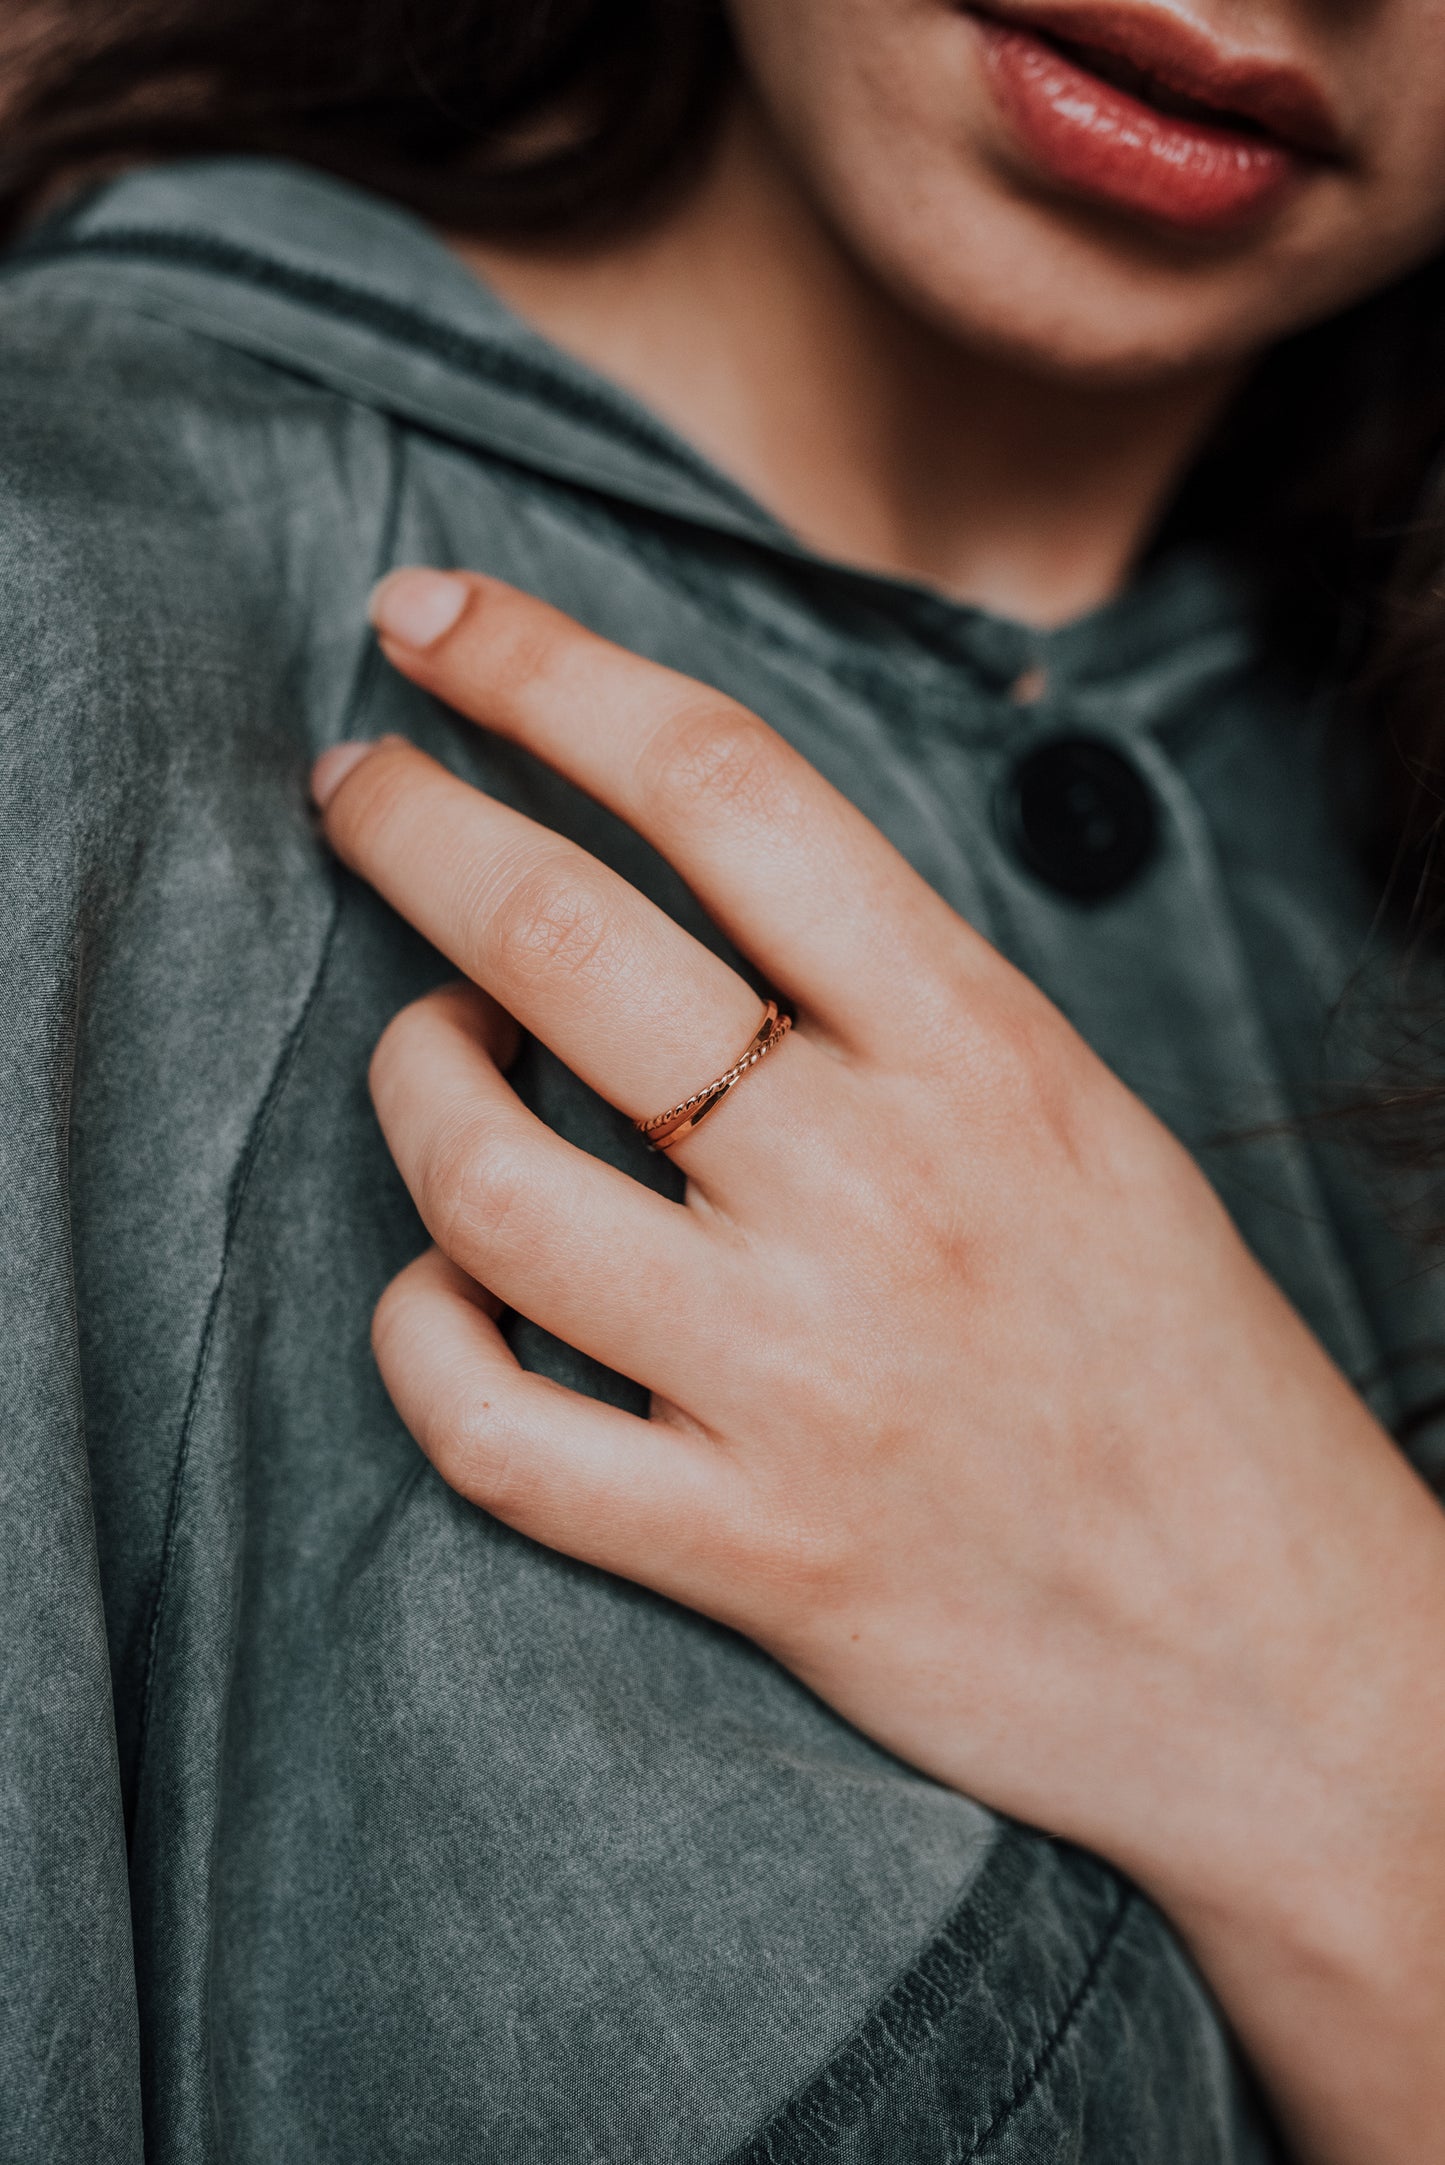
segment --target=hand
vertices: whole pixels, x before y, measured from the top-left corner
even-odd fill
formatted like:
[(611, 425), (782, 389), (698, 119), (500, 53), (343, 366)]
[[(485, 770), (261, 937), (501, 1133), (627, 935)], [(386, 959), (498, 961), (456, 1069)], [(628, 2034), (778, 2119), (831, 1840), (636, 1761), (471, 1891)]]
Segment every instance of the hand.
[[(396, 1018), (375, 1053), (371, 1087), (387, 1140), (437, 1246), (390, 1287), (376, 1315), (376, 1358), (403, 1418), (449, 1483), (526, 1534), (705, 1612), (755, 1639), (863, 1731), (941, 1780), (1111, 1857), (1175, 1914), (1262, 2062), (1313, 2157), (1388, 2160), (1402, 2079), (1354, 2081), (1351, 2106), (1319, 2053), (1321, 1978), (1368, 2007), (1414, 2069), (1433, 2057), (1377, 1976), (1386, 1941), (1445, 2030), (1437, 1925), (1445, 1924), (1445, 1521), (1360, 1401), (1249, 1254), (1195, 1164), (1031, 984), (953, 913), (864, 818), (760, 721), (703, 687), (607, 645), (541, 604), (484, 578), (398, 573), (378, 602), (385, 653), (415, 681), (563, 772), (651, 840), (797, 1016), (794, 1030), (673, 1153), (688, 1185), (672, 1203), (555, 1137), (516, 1099), (502, 1072), (518, 1023), (633, 1118), (663, 1110), (731, 1064), (758, 1024), (760, 1000), (736, 972), (582, 850), (466, 786), (401, 739), (326, 754), (316, 778), (333, 847), (467, 974)], [(650, 1421), (592, 1402), (519, 1369), (496, 1325), (501, 1302), (651, 1389)], [(1434, 2051), (1427, 2107), (1445, 2109), (1445, 2065)]]

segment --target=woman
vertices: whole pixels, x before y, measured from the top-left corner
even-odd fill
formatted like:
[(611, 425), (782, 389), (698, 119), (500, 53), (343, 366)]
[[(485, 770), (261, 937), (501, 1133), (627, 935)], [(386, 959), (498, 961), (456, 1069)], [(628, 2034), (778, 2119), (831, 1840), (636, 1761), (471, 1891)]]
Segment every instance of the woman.
[[(1441, 1304), (1363, 1171), (1302, 1115), (1362, 1075), (1329, 1010), (1362, 961), (1379, 895), (1358, 845), (1428, 640), (1382, 593), (1429, 587), (1419, 529), (1439, 427), (1435, 252), (1445, 245), (1443, 9), (875, 0), (497, 8), (158, 4), (20, 12), (7, 136), (19, 240), (5, 264), (7, 1294), (5, 2157), (302, 2158), (1421, 2161), (1445, 2128), (1445, 1527), (1429, 1487), (1383, 1425), (1415, 1393)], [(1331, 722), (1363, 649), (1375, 660), (1372, 736), (1347, 760)], [(196, 148), (290, 154), (174, 163)]]

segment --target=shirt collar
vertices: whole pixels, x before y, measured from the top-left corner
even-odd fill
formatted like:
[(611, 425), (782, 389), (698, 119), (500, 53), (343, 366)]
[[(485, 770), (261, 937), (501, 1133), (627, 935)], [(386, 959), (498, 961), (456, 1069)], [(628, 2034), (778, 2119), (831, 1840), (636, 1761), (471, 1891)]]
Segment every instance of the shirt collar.
[(909, 581), (869, 573), (821, 557), (636, 400), (535, 333), (453, 255), (427, 224), (389, 203), (311, 169), (271, 159), (232, 157), (147, 167), (96, 189), (47, 223), (5, 259), (7, 275), (35, 268), (117, 290), (127, 306), (290, 368), (393, 415), (543, 475), (788, 558), (834, 587), (833, 599), (872, 612), (946, 656), (957, 655), (1000, 684), (1037, 665), (1077, 682), (1121, 680), (1172, 666), (1191, 678), (1238, 669), (1250, 653), (1245, 598), (1225, 570), (1196, 551), (1177, 551), (1145, 571), (1123, 595), (1056, 631), (1040, 632)]

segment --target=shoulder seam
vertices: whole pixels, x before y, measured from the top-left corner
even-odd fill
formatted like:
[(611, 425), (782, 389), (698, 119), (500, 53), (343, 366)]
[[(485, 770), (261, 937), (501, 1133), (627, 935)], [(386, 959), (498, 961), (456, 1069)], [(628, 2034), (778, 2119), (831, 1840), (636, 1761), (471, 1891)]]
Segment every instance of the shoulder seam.
[(340, 878), (334, 878), (332, 904), (320, 952), (301, 1010), (288, 1031), (250, 1125), (229, 1186), (219, 1268), (208, 1303), (183, 1416), (169, 1488), (160, 1555), (144, 1638), (145, 1653), (132, 1792), (132, 1816), (138, 1807), (143, 1784), (161, 1634), (194, 1427), (227, 1280), (235, 1236), (250, 1181), (273, 1112), (283, 1092), (322, 989), (341, 914)]
[[(101, 232), (57, 237), (14, 248), (0, 262), (0, 276), (84, 256), (196, 269), (258, 286), (426, 351), (447, 364), (484, 375), (506, 389), (529, 389), (539, 373), (538, 363), (513, 356), (499, 346), (446, 323), (418, 307), (379, 294), (328, 273), (303, 269), (216, 236), (179, 230), (116, 227)], [(633, 447), (682, 467), (677, 448), (663, 432), (650, 430), (640, 416), (588, 394), (585, 386), (548, 371), (547, 399), (580, 421), (626, 438)]]
[[(195, 1422), (228, 1275), (234, 1239), (250, 1182), (272, 1115), (290, 1077), (324, 984), (342, 915), (344, 890), (339, 873), (333, 869), (331, 908), (316, 964), (302, 1006), (285, 1036), (246, 1135), (229, 1184), (219, 1267), (207, 1308), (184, 1410), (170, 1483), (159, 1559), (145, 1632), (135, 1767), (131, 1787), (132, 1811), (138, 1807), (144, 1775), (162, 1625)], [(374, 569), (377, 578), (392, 564), (404, 488), (404, 467), (399, 432), (391, 426), (391, 468)], [(363, 640), (339, 718), (338, 735), (344, 737), (367, 692), (380, 656), (376, 641), (367, 635)]]

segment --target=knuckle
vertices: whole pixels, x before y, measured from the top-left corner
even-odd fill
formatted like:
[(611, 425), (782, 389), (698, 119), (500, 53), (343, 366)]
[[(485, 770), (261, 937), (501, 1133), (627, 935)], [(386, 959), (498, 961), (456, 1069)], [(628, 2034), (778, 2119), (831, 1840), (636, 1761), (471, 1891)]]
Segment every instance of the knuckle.
[(986, 1054), (988, 1082), (994, 1102), (1026, 1135), (1073, 1160), (1079, 1159), (1090, 1125), (1084, 1112), (1082, 1063), (1071, 1057), (1071, 1032), (1043, 1003), (1029, 1003), (1023, 1012), (1012, 1011), (990, 1031)]
[(756, 1541), (756, 1568), (790, 1598), (812, 1606), (835, 1595), (848, 1576), (850, 1549), (832, 1518), (825, 1519), (814, 1509), (773, 1507)]
[(644, 794), (667, 818), (683, 821), (717, 812), (755, 816), (776, 805), (781, 780), (778, 741), (764, 722), (730, 700), (711, 698), (685, 709), (654, 737), (644, 758), (641, 780)]
[(512, 1242), (525, 1211), (529, 1185), (526, 1168), (514, 1147), (485, 1126), (474, 1122), (442, 1125), (429, 1139), (423, 1150), (419, 1186), (426, 1220), (441, 1250), (464, 1268), (484, 1260)]
[(529, 598), (510, 594), (502, 602), (494, 598), (489, 609), (492, 635), (487, 656), (488, 696), (503, 707), (513, 710), (532, 706), (540, 696), (545, 698), (565, 660), (566, 650), (578, 634), (566, 619)]
[(855, 1544), (836, 1512), (820, 1507), (816, 1499), (772, 1496), (760, 1501), (734, 1533), (737, 1583), (747, 1585), (750, 1608), (771, 1638), (808, 1629), (847, 1600), (858, 1579)]
[(387, 739), (377, 745), (348, 775), (328, 810), (326, 823), (335, 840), (344, 845), (347, 857), (364, 865), (382, 857), (395, 824), (405, 811), (405, 771), (415, 754), (398, 740)]
[(578, 977), (603, 969), (614, 948), (617, 936), (612, 912), (601, 886), (575, 867), (544, 862), (524, 872), (492, 915), (486, 942), (506, 978), (526, 983), (541, 977)]
[(373, 1049), (368, 1070), (368, 1083), (373, 1102), (379, 1104), (393, 1093), (415, 1052), (419, 1026), (423, 1020), (424, 1001), (416, 1001), (401, 1009), (390, 1019)]
[(981, 1080), (992, 1097), (1017, 1113), (1036, 1113), (1051, 1097), (1056, 1060), (1047, 1025), (1034, 1013), (1010, 1004), (991, 1014), (979, 1038), (978, 1053)]
[(970, 1082), (969, 1116), (980, 1141), (991, 1147), (1001, 1178), (1033, 1183), (1037, 1193), (1058, 1196), (1058, 1181), (1091, 1180), (1099, 1169), (1107, 1111), (1097, 1084), (1106, 1073), (1063, 1018), (1040, 1000), (1010, 1005), (1004, 1013), (988, 1019)]
[(404, 1271), (388, 1284), (375, 1304), (371, 1325), (371, 1344), (378, 1365), (384, 1376), (388, 1371), (400, 1342), (408, 1336), (415, 1322), (416, 1304), (415, 1289), (409, 1272)]
[(429, 1424), (425, 1434), (418, 1437), (432, 1466), (448, 1487), (474, 1501), (479, 1500), (475, 1483), (475, 1470), (464, 1425), (449, 1416)]
[(430, 1455), (445, 1482), (507, 1524), (527, 1523), (535, 1507), (539, 1489), (535, 1456), (524, 1447), (511, 1425), (491, 1402), (474, 1393), (440, 1424)]
[(409, 1081), (426, 1075), (438, 1049), (451, 1037), (460, 1036), (469, 1043), (476, 1043), (480, 1018), (476, 988), (464, 983), (449, 983), (426, 993), (396, 1012), (385, 1026), (372, 1052), (368, 1070), (368, 1084), (372, 1100), (379, 1112), (401, 1097)]
[(429, 1324), (435, 1320), (435, 1287), (430, 1256), (420, 1257), (386, 1286), (372, 1313), (371, 1341), (379, 1372), (392, 1389), (401, 1388), (408, 1426), (446, 1485), (503, 1517), (519, 1516), (531, 1506), (537, 1487), (535, 1459), (518, 1434), (512, 1405), (502, 1379), (473, 1378), (462, 1384), (437, 1377), (430, 1364)]
[(995, 1111), (1017, 1122), (1039, 1119), (1046, 1124), (1067, 1115), (1079, 1062), (1071, 1056), (1079, 1044), (1063, 1016), (1029, 984), (984, 993), (975, 981), (941, 986), (935, 999), (916, 999), (910, 1019), (910, 1041), (921, 1067), (975, 1114)]
[(966, 1080), (981, 1055), (989, 1021), (976, 988), (951, 955), (944, 957), (932, 971), (915, 970), (910, 976), (908, 1023), (904, 1052), (915, 1072)]

